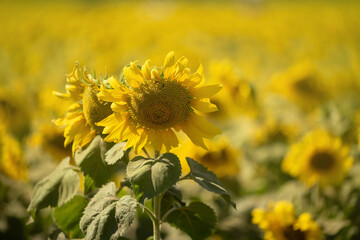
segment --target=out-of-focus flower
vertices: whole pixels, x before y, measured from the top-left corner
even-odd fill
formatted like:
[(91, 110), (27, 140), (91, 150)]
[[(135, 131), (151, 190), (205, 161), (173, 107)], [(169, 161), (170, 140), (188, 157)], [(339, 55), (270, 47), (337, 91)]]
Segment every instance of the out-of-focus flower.
[(256, 102), (256, 98), (254, 88), (246, 80), (239, 76), (240, 74), (236, 72), (236, 70), (231, 62), (226, 60), (219, 62), (212, 62), (210, 65), (210, 71), (211, 81), (215, 83), (221, 83), (223, 86), (223, 90), (218, 94), (211, 98), (211, 102), (212, 101), (218, 105), (219, 111), (212, 114), (217, 116), (220, 115), (226, 117), (233, 116), (239, 114), (244, 114), (248, 116), (253, 117), (257, 116), (259, 110)]
[[(0, 171), (6, 175), (14, 179), (19, 180), (27, 180), (27, 167), (24, 160), (23, 156), (23, 152), (21, 148), (20, 143), (16, 140), (9, 134), (5, 131), (7, 130), (1, 121), (0, 126)], [(1, 117), (0, 115), (0, 121)]]
[(204, 81), (202, 66), (200, 66), (196, 73), (190, 73), (190, 69), (186, 67), (188, 62), (187, 58), (182, 57), (175, 63), (174, 52), (170, 52), (165, 59), (163, 70), (159, 71), (156, 67), (150, 68), (148, 59), (140, 69), (133, 61), (130, 66), (124, 68), (124, 75), (126, 83), (122, 84), (113, 78), (109, 79), (109, 83), (113, 89), (109, 89), (102, 87), (99, 96), (102, 100), (112, 102), (111, 107), (114, 113), (102, 121), (97, 124), (104, 127), (103, 133), (108, 134), (105, 140), (111, 142), (121, 142), (127, 140), (126, 148), (134, 146), (135, 153), (147, 145), (151, 144), (155, 149), (159, 151), (165, 146), (167, 151), (174, 147), (178, 146), (179, 142), (177, 137), (173, 130), (178, 131), (182, 130), (190, 138), (193, 143), (206, 149), (204, 138), (212, 138), (221, 132), (218, 128), (213, 125), (205, 118), (197, 114), (203, 112), (212, 112), (217, 110), (217, 106), (210, 102), (209, 98), (218, 92), (221, 88), (220, 84), (208, 85), (203, 85)]
[(275, 203), (272, 202), (268, 204), (268, 209), (257, 208), (253, 210), (252, 215), (253, 216), (252, 221), (253, 223), (258, 225), (265, 233), (264, 238), (266, 240), (322, 240), (322, 233), (320, 228), (318, 224), (312, 220), (311, 214), (307, 213), (303, 213), (297, 218), (295, 214), (294, 206), (290, 202), (284, 201), (280, 201)]
[(235, 149), (224, 136), (219, 139), (212, 141), (206, 141), (206, 144), (209, 150), (205, 150), (196, 146), (192, 144), (185, 144), (179, 148), (173, 150), (179, 157), (181, 162), (183, 175), (184, 174), (188, 173), (190, 170), (188, 165), (186, 161), (186, 157), (189, 157), (200, 163), (205, 166), (211, 171), (215, 173), (219, 178), (228, 176), (230, 177), (234, 176), (238, 174), (240, 170), (240, 166), (239, 161), (240, 154), (239, 150)]
[(288, 99), (294, 102), (302, 108), (307, 110), (308, 109), (312, 109), (318, 105), (325, 97), (326, 93), (319, 76), (313, 65), (307, 62), (303, 62), (295, 65), (286, 71), (282, 73), (276, 74), (271, 81), (271, 86), (274, 92), (284, 96)]
[(65, 140), (64, 145), (65, 147), (73, 141), (72, 150), (73, 153), (90, 142), (96, 135), (101, 128), (97, 127), (95, 124), (112, 113), (110, 106), (110, 104), (100, 101), (96, 95), (100, 90), (99, 86), (101, 81), (94, 79), (86, 70), (82, 73), (77, 63), (72, 73), (67, 75), (66, 93), (53, 92), (55, 95), (63, 99), (72, 101), (73, 103), (69, 108), (64, 118), (57, 119), (54, 121), (57, 126), (65, 126), (64, 134)]
[(332, 184), (337, 184), (342, 181), (353, 164), (353, 160), (349, 153), (349, 148), (343, 145), (340, 138), (331, 136), (331, 135), (323, 130), (315, 130), (305, 135), (305, 137), (299, 142), (293, 145), (282, 162), (282, 167), (283, 171), (288, 173), (293, 176), (298, 178), (309, 186), (318, 183), (322, 186)]
[(254, 138), (253, 138), (255, 145), (259, 145), (268, 143), (273, 142), (277, 142), (279, 141), (287, 143), (293, 139), (297, 136), (299, 130), (297, 125), (290, 123), (278, 120), (273, 117), (267, 117), (264, 122), (264, 123), (256, 127), (255, 131), (254, 132)]

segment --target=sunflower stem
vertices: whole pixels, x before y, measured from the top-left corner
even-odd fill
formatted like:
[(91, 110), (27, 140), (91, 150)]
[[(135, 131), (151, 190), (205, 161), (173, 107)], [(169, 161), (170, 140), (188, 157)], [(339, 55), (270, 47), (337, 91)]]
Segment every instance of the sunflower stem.
[(153, 239), (156, 240), (161, 240), (160, 232), (161, 230), (161, 200), (162, 194), (158, 195), (160, 196), (156, 196), (153, 198), (154, 206), (154, 215), (155, 219), (153, 219)]

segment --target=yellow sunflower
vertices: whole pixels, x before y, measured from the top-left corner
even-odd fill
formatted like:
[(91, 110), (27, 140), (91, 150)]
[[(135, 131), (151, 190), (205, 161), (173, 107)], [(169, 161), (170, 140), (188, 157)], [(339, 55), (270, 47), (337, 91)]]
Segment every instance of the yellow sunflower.
[(53, 92), (55, 95), (63, 99), (72, 101), (73, 103), (69, 108), (64, 118), (57, 119), (53, 122), (59, 126), (65, 126), (64, 133), (65, 140), (64, 145), (65, 147), (73, 141), (72, 150), (73, 153), (90, 142), (101, 129), (94, 124), (98, 122), (112, 113), (110, 106), (110, 104), (100, 101), (96, 95), (99, 92), (101, 83), (85, 71), (81, 71), (77, 63), (72, 73), (67, 75), (66, 93)]
[(255, 208), (252, 212), (252, 222), (257, 225), (265, 232), (264, 239), (267, 240), (319, 240), (323, 239), (321, 230), (318, 224), (312, 220), (311, 214), (307, 213), (303, 213), (297, 219), (296, 217), (294, 207), (290, 202), (284, 201), (280, 201), (275, 203), (272, 202), (268, 204), (268, 209)]
[(205, 150), (196, 146), (192, 144), (185, 144), (180, 148), (175, 148), (174, 151), (179, 157), (181, 162), (183, 174), (189, 173), (190, 169), (186, 161), (186, 157), (189, 157), (200, 163), (205, 166), (219, 177), (233, 176), (239, 173), (240, 169), (239, 159), (240, 155), (240, 152), (229, 144), (228, 138), (222, 137), (215, 141), (205, 141), (205, 142), (209, 150)]
[[(0, 121), (0, 168), (0, 172), (14, 179), (19, 180), (27, 180), (27, 167), (23, 157), (23, 152), (21, 148), (20, 143), (14, 138), (6, 131), (6, 127), (3, 125), (3, 121)], [(0, 120), (2, 119), (1, 114), (0, 115)]]
[(105, 140), (111, 142), (121, 142), (127, 140), (126, 148), (134, 147), (136, 153), (145, 146), (150, 144), (159, 152), (164, 146), (168, 152), (173, 147), (178, 146), (179, 142), (174, 130), (178, 132), (181, 130), (189, 137), (194, 144), (207, 149), (204, 142), (204, 138), (212, 138), (222, 132), (198, 113), (212, 112), (217, 110), (217, 106), (210, 102), (209, 98), (218, 92), (221, 88), (220, 84), (208, 85), (203, 85), (204, 81), (203, 70), (201, 65), (195, 73), (191, 73), (189, 68), (186, 67), (188, 62), (187, 58), (182, 57), (175, 63), (174, 52), (170, 52), (166, 57), (162, 70), (149, 66), (150, 60), (147, 60), (140, 69), (134, 62), (131, 62), (129, 67), (125, 67), (123, 73), (126, 81), (123, 85), (113, 78), (109, 79), (109, 83), (113, 89), (108, 89), (102, 85), (101, 92), (97, 95), (105, 101), (112, 102), (111, 107), (114, 113), (102, 121), (97, 124), (104, 127), (103, 133), (108, 134)]
[(301, 141), (293, 145), (284, 159), (282, 163), (282, 169), (291, 175), (298, 178), (310, 186), (318, 182), (322, 186), (330, 184), (337, 184), (341, 182), (353, 164), (353, 160), (349, 153), (349, 148), (343, 145), (340, 138), (331, 136), (331, 135), (323, 130), (318, 129), (308, 133)]

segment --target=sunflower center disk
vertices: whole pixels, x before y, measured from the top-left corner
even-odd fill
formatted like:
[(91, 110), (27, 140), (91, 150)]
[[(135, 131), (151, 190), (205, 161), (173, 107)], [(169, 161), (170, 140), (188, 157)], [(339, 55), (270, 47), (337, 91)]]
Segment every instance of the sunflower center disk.
[(190, 102), (191, 98), (187, 89), (180, 84), (174, 81), (164, 81), (160, 82), (154, 81), (149, 82), (137, 89), (134, 95), (132, 95), (129, 101), (129, 112), (132, 119), (138, 126), (145, 127), (151, 129), (164, 129), (173, 127), (186, 120), (189, 116), (191, 109)]
[(94, 127), (96, 128), (98, 127), (94, 124), (102, 120), (111, 114), (112, 112), (111, 108), (109, 103), (100, 103), (94, 91), (91, 86), (87, 86), (84, 90), (83, 97), (83, 109), (85, 118), (87, 122), (88, 123)]
[(331, 169), (335, 163), (333, 156), (330, 153), (326, 152), (318, 152), (313, 155), (311, 159), (311, 166), (315, 169), (319, 171), (325, 171)]

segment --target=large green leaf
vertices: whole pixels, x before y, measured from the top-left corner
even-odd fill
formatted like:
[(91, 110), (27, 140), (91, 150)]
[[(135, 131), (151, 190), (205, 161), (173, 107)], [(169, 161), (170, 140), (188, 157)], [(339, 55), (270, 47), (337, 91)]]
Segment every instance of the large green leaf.
[(193, 240), (201, 240), (206, 238), (211, 235), (215, 228), (216, 222), (216, 217), (215, 213), (212, 208), (201, 202), (192, 202), (189, 206), (185, 207), (181, 207), (171, 212), (167, 217), (165, 221), (169, 223), (173, 226), (183, 231), (189, 235)]
[(60, 207), (55, 208), (53, 214), (55, 221), (59, 228), (67, 234), (71, 238), (82, 238), (84, 237), (79, 227), (79, 222), (83, 214), (83, 212), (89, 201), (88, 199), (80, 195), (76, 195), (76, 196), (66, 203)]
[(119, 142), (121, 143), (117, 143), (108, 150), (105, 155), (105, 162), (110, 165), (112, 165), (121, 160), (121, 161), (128, 162), (128, 156), (129, 150), (124, 150), (124, 148), (126, 144), (126, 142)]
[(207, 190), (215, 193), (220, 195), (223, 198), (230, 204), (235, 208), (236, 208), (236, 204), (231, 200), (230, 194), (229, 194), (213, 172), (206, 170), (208, 169), (199, 163), (188, 157), (186, 159), (188, 164), (190, 168), (190, 175), (194, 180), (196, 182), (201, 186)]
[(69, 163), (69, 158), (65, 158), (59, 165), (51, 174), (40, 181), (36, 184), (33, 193), (30, 204), (29, 203), (28, 211), (44, 208), (49, 206), (54, 207), (62, 205), (74, 197), (77, 192), (79, 188), (80, 182), (78, 174), (74, 171), (72, 166)]
[(125, 196), (120, 199), (116, 197), (116, 189), (115, 184), (112, 182), (101, 188), (97, 194), (91, 199), (89, 204), (85, 209), (84, 214), (80, 221), (80, 227), (85, 235), (85, 239), (97, 240), (114, 239), (124, 239), (120, 237), (130, 226), (135, 216), (137, 204), (136, 200), (130, 196)]
[(136, 157), (130, 161), (127, 167), (127, 176), (131, 183), (133, 188), (134, 192), (141, 201), (145, 200), (147, 198), (151, 198), (155, 196), (160, 194), (172, 186), (178, 181), (181, 174), (181, 167), (180, 162), (177, 156), (171, 153), (165, 153), (165, 154), (156, 159), (144, 158), (140, 156)]
[(106, 145), (103, 139), (99, 135), (92, 140), (92, 141), (86, 149), (79, 151), (75, 154), (75, 159), (76, 163), (80, 168), (85, 175), (89, 175), (93, 180), (96, 187), (99, 187), (108, 182), (109, 178), (109, 172), (106, 164), (104, 160), (105, 159)]

